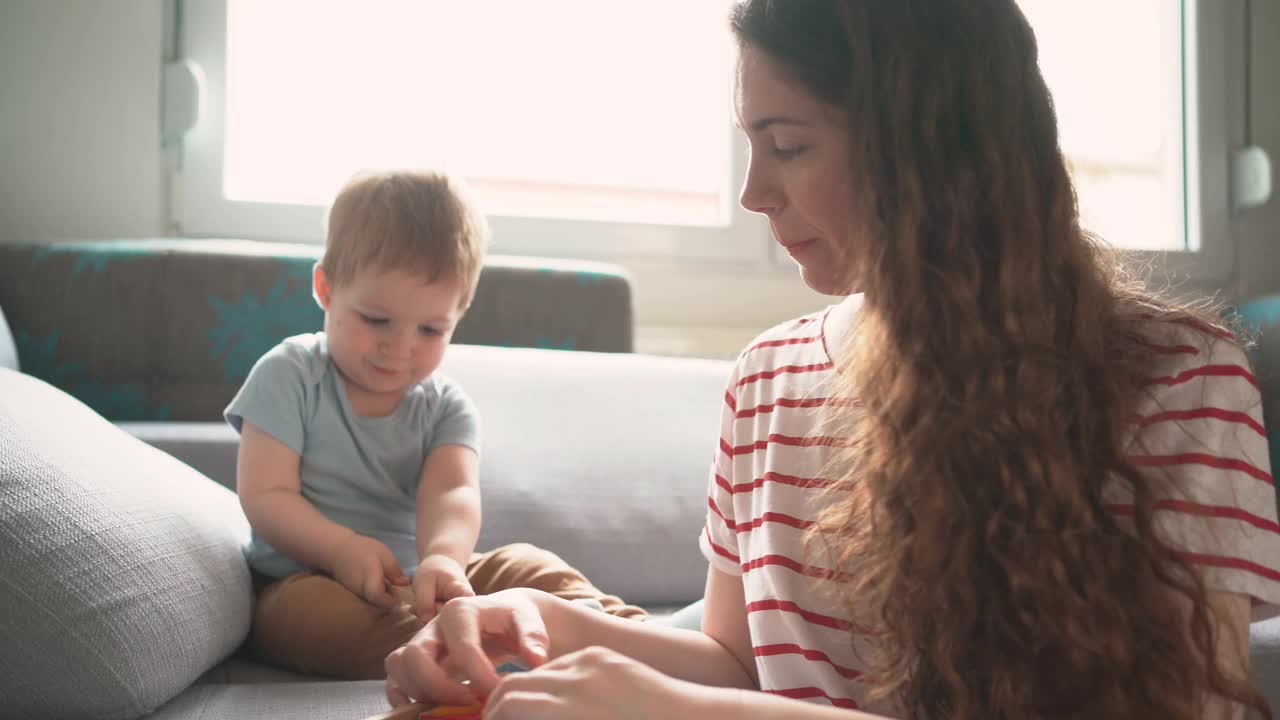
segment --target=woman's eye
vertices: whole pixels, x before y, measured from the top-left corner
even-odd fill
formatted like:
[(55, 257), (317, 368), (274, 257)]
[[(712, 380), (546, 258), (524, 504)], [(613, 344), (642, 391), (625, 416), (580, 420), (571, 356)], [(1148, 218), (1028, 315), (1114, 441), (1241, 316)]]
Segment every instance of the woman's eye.
[(377, 317), (361, 314), (359, 315), (365, 323), (374, 326), (380, 326), (384, 325), (388, 322), (388, 318)]
[(793, 158), (801, 154), (807, 150), (809, 146), (803, 146), (781, 147), (775, 146), (771, 151), (772, 155), (780, 159), (785, 160)]

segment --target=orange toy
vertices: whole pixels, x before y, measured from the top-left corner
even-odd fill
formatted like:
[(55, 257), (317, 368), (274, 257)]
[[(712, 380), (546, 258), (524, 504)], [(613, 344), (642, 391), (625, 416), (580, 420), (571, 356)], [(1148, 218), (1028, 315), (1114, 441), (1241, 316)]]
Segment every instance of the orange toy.
[(484, 703), (461, 706), (438, 705), (433, 707), (429, 707), (421, 703), (410, 703), (381, 714), (364, 719), (367, 720), (480, 720)]
[(417, 720), (430, 720), (438, 718), (449, 718), (453, 720), (480, 720), (484, 704), (473, 704), (462, 706), (437, 706), (419, 715)]

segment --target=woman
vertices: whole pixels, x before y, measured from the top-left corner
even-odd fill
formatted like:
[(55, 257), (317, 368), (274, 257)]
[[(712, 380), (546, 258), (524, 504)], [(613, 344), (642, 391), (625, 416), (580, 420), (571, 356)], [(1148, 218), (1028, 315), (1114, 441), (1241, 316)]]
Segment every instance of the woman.
[[(744, 717), (761, 718), (1227, 718), (1266, 704), (1247, 682), (1248, 622), (1272, 614), (1280, 595), (1280, 544), (1257, 386), (1238, 344), (1208, 316), (1146, 295), (1081, 228), (1032, 32), (1012, 0), (748, 0), (733, 11), (732, 26), (739, 42), (738, 113), (752, 149), (742, 205), (765, 216), (813, 289), (848, 298), (829, 310), (773, 328), (742, 352), (730, 381), (702, 548), (710, 563), (701, 633), (622, 621), (525, 590), (450, 602), (434, 623), (387, 659), (389, 699), (463, 702), (487, 694), (486, 718)], [(514, 656), (539, 670), (498, 679), (492, 661)]]

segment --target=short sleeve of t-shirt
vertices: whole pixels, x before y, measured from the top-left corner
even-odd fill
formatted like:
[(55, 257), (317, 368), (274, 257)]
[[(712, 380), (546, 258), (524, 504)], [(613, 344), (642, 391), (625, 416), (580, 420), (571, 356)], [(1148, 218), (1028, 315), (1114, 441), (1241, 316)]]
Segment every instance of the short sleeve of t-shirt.
[[(1132, 464), (1160, 479), (1167, 492), (1158, 498), (1156, 519), (1167, 540), (1203, 571), (1209, 589), (1248, 595), (1254, 600), (1254, 621), (1280, 614), (1280, 532), (1258, 381), (1241, 347), (1219, 330), (1165, 322), (1152, 329), (1150, 342), (1164, 358), (1150, 378), (1138, 408), (1137, 427), (1128, 455)], [(1114, 509), (1125, 513), (1127, 497), (1118, 497)]]
[(708, 488), (708, 509), (705, 524), (699, 540), (700, 549), (712, 567), (727, 574), (738, 576), (743, 574), (738, 548), (732, 487), (736, 484), (733, 458), (735, 417), (737, 408), (736, 389), (741, 364), (735, 366), (728, 380), (721, 413), (721, 433), (709, 471)]
[(438, 411), (434, 413), (434, 426), (429, 438), (426, 450), (428, 454), (436, 448), (446, 445), (460, 445), (469, 447), (479, 455), (481, 448), (481, 426), (479, 413), (474, 403), (459, 385), (445, 378), (441, 378), (438, 384)]
[(305, 411), (309, 389), (315, 385), (317, 371), (313, 349), (308, 347), (304, 339), (311, 336), (287, 339), (261, 357), (253, 367), (242, 386), (224, 412), (224, 417), (238, 432), (242, 432), (243, 422), (247, 420), (290, 448), (299, 455), (303, 453)]

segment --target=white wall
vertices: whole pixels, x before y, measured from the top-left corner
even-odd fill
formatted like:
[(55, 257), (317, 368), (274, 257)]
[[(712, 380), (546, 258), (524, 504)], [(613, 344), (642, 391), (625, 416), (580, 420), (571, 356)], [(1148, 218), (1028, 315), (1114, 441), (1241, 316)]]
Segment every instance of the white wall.
[(45, 241), (69, 238), (132, 237), (163, 234), (166, 222), (163, 164), (159, 138), (159, 104), (162, 33), (162, 0), (3, 0), (0, 4), (0, 242)]
[(1237, 242), (1237, 287), (1240, 298), (1250, 298), (1267, 293), (1280, 292), (1280, 85), (1275, 70), (1280, 67), (1280, 0), (1256, 0), (1252, 4), (1251, 47), (1252, 53), (1251, 92), (1252, 96), (1251, 123), (1252, 142), (1266, 149), (1270, 155), (1273, 167), (1273, 198), (1269, 204), (1242, 215), (1237, 221), (1234, 234)]
[[(159, 142), (160, 71), (163, 48), (164, 0), (0, 0), (0, 242), (45, 241), (68, 238), (135, 237), (162, 235), (168, 231), (165, 157)], [(825, 299), (805, 289), (792, 271), (766, 269), (694, 267), (645, 261), (626, 263), (635, 278), (639, 348), (647, 351), (728, 356), (768, 324), (823, 306)], [(1269, 149), (1280, 166), (1280, 97), (1271, 68), (1280, 67), (1280, 0), (1253, 2), (1254, 54), (1252, 129), (1254, 140)], [(1280, 206), (1280, 200), (1239, 218), (1232, 232), (1237, 245), (1236, 281), (1226, 295), (1247, 297), (1280, 289)]]

